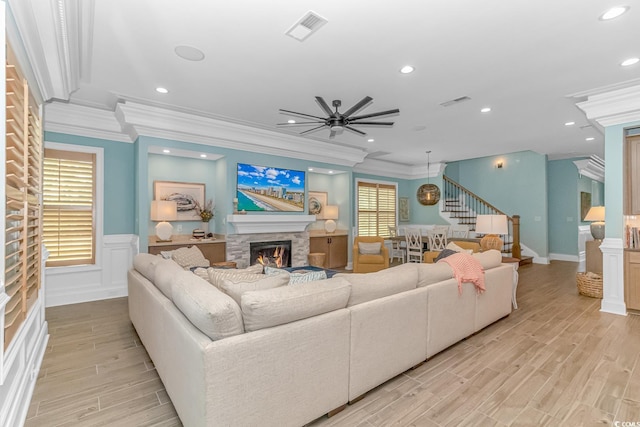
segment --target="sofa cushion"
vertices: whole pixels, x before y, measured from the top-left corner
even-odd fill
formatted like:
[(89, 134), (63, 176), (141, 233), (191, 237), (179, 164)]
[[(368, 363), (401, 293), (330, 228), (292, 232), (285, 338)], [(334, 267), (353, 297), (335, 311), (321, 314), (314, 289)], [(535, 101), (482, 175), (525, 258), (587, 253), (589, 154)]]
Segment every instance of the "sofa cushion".
[(222, 282), (223, 279), (228, 278), (233, 280), (237, 282), (242, 281), (247, 282), (260, 280), (266, 277), (264, 274), (260, 274), (239, 272), (233, 269), (219, 269), (209, 268), (208, 270), (209, 282), (218, 288), (221, 288)]
[(173, 286), (172, 293), (174, 303), (191, 323), (212, 340), (216, 340), (244, 333), (242, 314), (238, 305), (232, 298), (192, 273), (187, 271), (183, 271), (175, 275), (175, 282)]
[(169, 259), (163, 259), (158, 264), (156, 268), (155, 279), (154, 284), (166, 297), (172, 300), (172, 289), (175, 279), (176, 274), (185, 271), (176, 263)]
[(502, 262), (502, 255), (500, 251), (493, 249), (484, 252), (474, 253), (473, 255), (480, 263), (485, 270), (499, 266)]
[(296, 286), (284, 286), (267, 290), (245, 292), (241, 297), (241, 305), (245, 328), (248, 332), (288, 323), (318, 315), (346, 307), (350, 292), (350, 284), (342, 278), (334, 278), (313, 282), (303, 283)]
[(337, 274), (334, 277), (344, 278), (347, 282), (351, 284), (351, 294), (347, 306), (351, 306), (408, 290), (417, 288), (418, 279), (417, 264), (412, 263), (408, 263), (375, 272), (369, 273)]
[(155, 279), (155, 271), (157, 266), (160, 261), (162, 261), (162, 257), (146, 253), (139, 253), (134, 257), (133, 264), (134, 268), (141, 274), (145, 277), (153, 283)]
[(208, 267), (210, 264), (209, 260), (206, 259), (200, 250), (196, 245), (192, 245), (194, 246), (180, 248), (172, 252), (172, 258), (177, 264), (186, 269), (193, 267)]
[(368, 243), (364, 242), (359, 242), (358, 245), (358, 249), (360, 254), (366, 254), (371, 255), (376, 254), (380, 254), (381, 250), (381, 243), (379, 242)]
[(360, 255), (358, 258), (358, 263), (361, 264), (379, 264), (384, 263), (384, 256), (378, 253), (378, 254), (373, 255), (373, 254)]
[(322, 270), (306, 271), (294, 272), (296, 271), (291, 272), (281, 269), (266, 266), (264, 269), (266, 275), (286, 275), (288, 278), (288, 284), (291, 285), (326, 279), (327, 277), (326, 271)]
[(221, 290), (231, 297), (240, 305), (241, 301), (241, 296), (244, 292), (251, 291), (265, 290), (287, 285), (289, 282), (289, 277), (286, 275), (281, 275), (264, 276), (261, 280), (245, 282), (247, 281), (235, 281), (229, 278), (222, 279)]
[(431, 284), (441, 282), (453, 278), (453, 270), (447, 263), (439, 263), (435, 264), (431, 263), (424, 263), (422, 264), (418, 264), (418, 287), (423, 287)]

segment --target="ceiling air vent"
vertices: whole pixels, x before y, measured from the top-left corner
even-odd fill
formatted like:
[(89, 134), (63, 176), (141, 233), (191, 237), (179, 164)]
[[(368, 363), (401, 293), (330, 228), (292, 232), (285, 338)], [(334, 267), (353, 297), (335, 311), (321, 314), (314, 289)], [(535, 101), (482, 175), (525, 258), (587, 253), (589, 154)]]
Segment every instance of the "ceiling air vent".
[(329, 21), (312, 11), (310, 11), (306, 14), (288, 30), (285, 34), (299, 41), (303, 41)]
[(454, 105), (471, 100), (471, 98), (467, 96), (463, 96), (452, 100), (441, 103), (440, 105), (444, 107), (448, 107)]

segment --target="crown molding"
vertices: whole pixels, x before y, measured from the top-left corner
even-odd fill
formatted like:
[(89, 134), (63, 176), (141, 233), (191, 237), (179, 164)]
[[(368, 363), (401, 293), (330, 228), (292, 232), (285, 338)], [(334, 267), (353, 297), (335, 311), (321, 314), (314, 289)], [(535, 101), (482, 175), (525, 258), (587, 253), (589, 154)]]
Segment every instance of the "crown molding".
[(581, 160), (573, 161), (578, 170), (580, 175), (590, 178), (599, 182), (604, 183), (604, 168), (602, 165), (595, 162), (591, 159), (585, 159)]
[(78, 32), (83, 15), (78, 15), (78, 10), (92, 10), (94, 0), (60, 0), (48, 1), (26, 0), (8, 0), (9, 5), (19, 34), (24, 46), (25, 57), (32, 66), (35, 79), (43, 100), (58, 99), (69, 99), (70, 94), (78, 88), (80, 69), (79, 59), (80, 57), (79, 48), (82, 38)]
[(351, 167), (363, 161), (367, 153), (364, 150), (326, 143), (249, 126), (191, 114), (135, 103), (127, 102), (116, 105), (116, 116), (120, 122), (123, 130), (133, 138), (141, 135), (239, 150), (256, 152)]
[(433, 163), (429, 165), (425, 165), (415, 166), (395, 163), (374, 159), (365, 159), (363, 162), (355, 166), (353, 171), (359, 173), (390, 177), (409, 180), (435, 177), (443, 174), (447, 163)]
[(104, 110), (77, 105), (57, 102), (54, 102), (44, 105), (44, 130), (50, 132), (56, 132), (115, 141), (132, 143), (135, 140), (130, 138), (127, 134), (123, 133), (120, 123), (116, 118), (113, 112)]
[(584, 111), (588, 119), (596, 121), (600, 125), (606, 127), (628, 123), (640, 120), (640, 85), (629, 87), (608, 92), (589, 95), (587, 100), (576, 104), (580, 109)]

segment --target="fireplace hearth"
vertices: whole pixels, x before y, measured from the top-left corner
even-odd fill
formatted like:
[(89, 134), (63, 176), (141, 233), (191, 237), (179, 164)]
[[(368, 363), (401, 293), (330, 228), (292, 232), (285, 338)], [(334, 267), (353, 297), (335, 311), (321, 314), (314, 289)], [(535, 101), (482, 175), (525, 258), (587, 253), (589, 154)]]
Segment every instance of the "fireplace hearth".
[(250, 243), (250, 261), (249, 265), (261, 264), (265, 266), (276, 267), (291, 267), (291, 240), (283, 240), (281, 241), (275, 241), (253, 242)]

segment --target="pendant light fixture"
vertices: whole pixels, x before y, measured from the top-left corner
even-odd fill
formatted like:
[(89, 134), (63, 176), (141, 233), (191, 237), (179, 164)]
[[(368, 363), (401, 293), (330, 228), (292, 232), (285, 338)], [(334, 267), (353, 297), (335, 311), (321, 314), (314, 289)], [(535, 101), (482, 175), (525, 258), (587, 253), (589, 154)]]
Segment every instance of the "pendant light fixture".
[(428, 159), (427, 183), (420, 186), (417, 191), (417, 198), (419, 203), (426, 206), (430, 206), (434, 205), (438, 203), (440, 199), (440, 191), (437, 185), (429, 183), (430, 167), (430, 151), (426, 151)]

